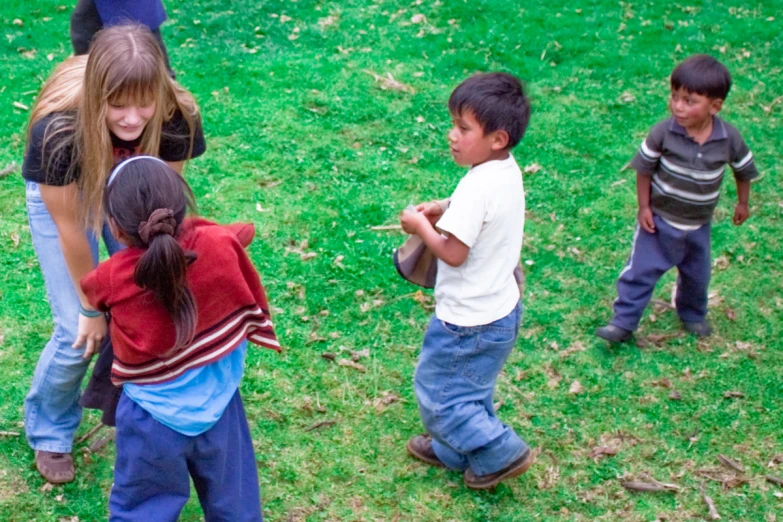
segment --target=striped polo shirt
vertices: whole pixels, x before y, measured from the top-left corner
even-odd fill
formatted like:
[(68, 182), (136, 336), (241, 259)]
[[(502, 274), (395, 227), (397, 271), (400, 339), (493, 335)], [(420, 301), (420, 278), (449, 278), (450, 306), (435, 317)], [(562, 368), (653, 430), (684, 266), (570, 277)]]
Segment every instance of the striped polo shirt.
[(687, 135), (687, 131), (672, 118), (660, 122), (654, 126), (630, 164), (639, 174), (652, 176), (651, 210), (675, 227), (686, 229), (696, 228), (711, 221), (713, 213), (718, 201), (726, 164), (730, 165), (737, 181), (748, 181), (758, 176), (751, 152), (736, 128), (717, 117), (713, 117), (713, 128), (711, 134), (704, 144), (699, 144)]

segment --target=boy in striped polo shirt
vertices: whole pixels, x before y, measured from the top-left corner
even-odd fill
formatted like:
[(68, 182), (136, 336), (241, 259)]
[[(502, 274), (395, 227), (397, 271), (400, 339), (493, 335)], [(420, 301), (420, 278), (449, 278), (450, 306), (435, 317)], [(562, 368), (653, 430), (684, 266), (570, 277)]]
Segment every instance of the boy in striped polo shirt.
[(725, 66), (709, 55), (694, 55), (678, 65), (671, 76), (670, 118), (654, 126), (631, 163), (637, 174), (638, 221), (630, 257), (618, 280), (618, 297), (614, 304), (614, 317), (609, 324), (598, 329), (597, 336), (612, 342), (621, 342), (629, 339), (636, 328), (657, 282), (664, 273), (676, 265), (678, 270), (676, 309), (686, 331), (701, 337), (710, 335), (711, 329), (706, 319), (710, 273), (710, 244), (711, 218), (718, 201), (726, 164), (731, 165), (737, 185), (738, 202), (735, 207), (733, 223), (740, 226), (749, 216), (748, 202), (751, 180), (759, 175), (751, 152), (736, 129), (717, 117), (731, 86), (730, 74)]

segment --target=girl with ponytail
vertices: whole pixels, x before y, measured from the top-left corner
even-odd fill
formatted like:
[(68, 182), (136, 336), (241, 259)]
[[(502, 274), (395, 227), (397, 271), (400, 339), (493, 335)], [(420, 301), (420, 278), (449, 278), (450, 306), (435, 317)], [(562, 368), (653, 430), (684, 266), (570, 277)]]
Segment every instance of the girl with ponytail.
[(197, 217), (186, 217), (194, 209), (193, 194), (184, 179), (165, 162), (152, 156), (136, 156), (121, 163), (113, 170), (104, 193), (104, 206), (113, 235), (126, 246), (81, 280), (81, 287), (92, 308), (112, 316), (109, 327), (114, 353), (110, 379), (123, 390), (116, 414), (116, 455), (114, 484), (110, 496), (110, 520), (176, 520), (189, 495), (192, 476), (207, 520), (262, 521), (259, 488), (253, 447), (239, 391), (248, 341), (279, 351), (263, 286), (245, 251), (255, 232), (252, 224), (221, 226)]

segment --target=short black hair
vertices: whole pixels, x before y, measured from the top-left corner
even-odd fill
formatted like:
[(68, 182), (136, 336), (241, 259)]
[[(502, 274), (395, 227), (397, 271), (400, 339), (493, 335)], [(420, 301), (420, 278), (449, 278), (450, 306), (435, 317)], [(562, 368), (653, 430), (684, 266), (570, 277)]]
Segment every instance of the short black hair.
[(472, 112), (485, 134), (500, 130), (506, 131), (509, 136), (508, 150), (517, 145), (522, 138), (528, 125), (531, 109), (529, 101), (525, 94), (521, 81), (513, 75), (499, 72), (474, 75), (462, 82), (451, 94), (448, 105), (451, 114), (461, 115), (466, 110)]
[(727, 67), (711, 56), (701, 54), (691, 56), (675, 67), (670, 79), (672, 89), (685, 88), (687, 91), (713, 98), (725, 100), (731, 87), (731, 77)]

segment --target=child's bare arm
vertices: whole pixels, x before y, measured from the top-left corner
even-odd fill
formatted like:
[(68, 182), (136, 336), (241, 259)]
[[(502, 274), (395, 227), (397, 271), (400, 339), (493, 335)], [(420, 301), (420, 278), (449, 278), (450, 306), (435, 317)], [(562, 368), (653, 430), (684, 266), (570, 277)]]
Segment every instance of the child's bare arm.
[(650, 233), (655, 233), (655, 226), (652, 213), (650, 207), (650, 197), (652, 181), (652, 176), (641, 172), (637, 172), (637, 197), (639, 209), (638, 212), (638, 221), (641, 227), (646, 231)]
[(748, 207), (750, 188), (750, 180), (741, 181), (743, 180), (736, 180), (738, 200), (733, 218), (733, 223), (736, 225), (740, 225), (746, 221), (749, 216), (749, 205)]
[(444, 237), (434, 229), (428, 218), (424, 213), (406, 210), (401, 213), (400, 221), (404, 231), (410, 234), (415, 234), (419, 236), (435, 256), (451, 266), (459, 266), (463, 264), (467, 258), (470, 248), (454, 236)]

